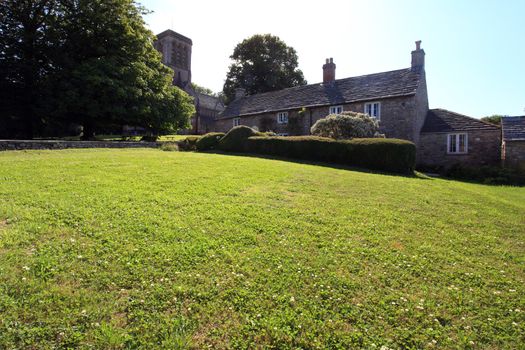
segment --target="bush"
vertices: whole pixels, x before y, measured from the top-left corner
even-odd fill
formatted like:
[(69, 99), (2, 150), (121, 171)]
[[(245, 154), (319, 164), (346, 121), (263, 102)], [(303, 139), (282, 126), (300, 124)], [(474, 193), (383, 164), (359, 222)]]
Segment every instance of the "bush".
[(415, 167), (416, 148), (413, 143), (405, 140), (368, 138), (338, 141), (328, 138), (309, 136), (300, 136), (296, 137), (250, 137), (244, 141), (244, 152), (255, 153), (316, 161), (333, 162), (351, 166), (356, 166), (376, 170), (400, 173), (412, 173)]
[(196, 151), (197, 149), (196, 145), (198, 141), (201, 138), (198, 136), (189, 136), (184, 139), (177, 142), (179, 150), (184, 151)]
[(161, 150), (164, 151), (178, 151), (179, 149), (177, 143), (169, 142), (164, 142), (160, 147)]
[(242, 152), (244, 143), (245, 140), (252, 136), (258, 136), (264, 134), (260, 133), (249, 127), (241, 125), (233, 128), (221, 138), (218, 144), (218, 149), (225, 151), (233, 151)]
[(447, 177), (463, 180), (479, 182), (486, 184), (497, 185), (506, 185), (525, 186), (525, 175), (519, 173), (516, 169), (504, 168), (496, 166), (492, 166), (470, 167), (459, 164), (456, 164), (451, 167), (441, 172), (441, 174)]
[(141, 137), (140, 141), (149, 142), (155, 142), (160, 138), (156, 135), (145, 135)]
[(328, 137), (336, 139), (369, 138), (374, 137), (378, 132), (378, 122), (366, 114), (351, 112), (348, 111), (341, 114), (332, 114), (324, 118), (319, 120), (312, 126), (311, 131), (313, 136)]
[(202, 151), (211, 150), (216, 149), (220, 139), (226, 134), (217, 132), (212, 132), (204, 135), (197, 141), (196, 146), (197, 150)]

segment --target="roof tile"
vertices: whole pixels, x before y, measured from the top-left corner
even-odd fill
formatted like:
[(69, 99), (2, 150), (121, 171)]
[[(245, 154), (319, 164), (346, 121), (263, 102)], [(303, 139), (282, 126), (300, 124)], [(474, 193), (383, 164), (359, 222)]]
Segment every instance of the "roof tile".
[(320, 83), (294, 87), (276, 91), (251, 95), (231, 102), (219, 118), (225, 118), (305, 107), (341, 104), (346, 103), (390, 97), (411, 95), (415, 94), (419, 82), (422, 77), (421, 72), (409, 68), (399, 70), (341, 79), (326, 84)]
[(504, 141), (513, 141), (511, 140), (518, 141), (525, 140), (525, 116), (519, 116), (515, 117), (502, 117), (502, 131), (503, 137), (502, 135)]
[(431, 109), (427, 114), (424, 125), (421, 130), (422, 133), (439, 132), (467, 131), (480, 130), (500, 130), (499, 126), (457, 113), (442, 109)]

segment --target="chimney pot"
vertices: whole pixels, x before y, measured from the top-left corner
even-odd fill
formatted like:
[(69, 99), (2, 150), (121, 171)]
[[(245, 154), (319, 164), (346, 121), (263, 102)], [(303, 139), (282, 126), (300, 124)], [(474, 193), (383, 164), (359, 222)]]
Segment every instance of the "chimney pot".
[(334, 62), (333, 64), (333, 58), (328, 59), (327, 57), (326, 62), (323, 66), (323, 83), (330, 83), (334, 81), (335, 79), (335, 72), (336, 66)]
[(418, 71), (424, 70), (425, 62), (425, 53), (423, 49), (421, 49), (421, 40), (419, 40), (415, 42), (416, 46), (416, 50), (412, 51), (411, 56), (412, 56), (411, 65), (411, 70), (420, 72)]

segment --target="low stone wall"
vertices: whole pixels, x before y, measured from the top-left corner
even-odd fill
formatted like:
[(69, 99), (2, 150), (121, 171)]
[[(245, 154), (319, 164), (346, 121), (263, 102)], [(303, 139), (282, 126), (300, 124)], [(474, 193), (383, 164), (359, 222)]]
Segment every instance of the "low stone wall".
[(50, 140), (0, 140), (0, 151), (15, 150), (45, 150), (58, 149), (81, 148), (155, 148), (159, 147), (161, 143), (157, 142), (109, 141), (72, 141)]

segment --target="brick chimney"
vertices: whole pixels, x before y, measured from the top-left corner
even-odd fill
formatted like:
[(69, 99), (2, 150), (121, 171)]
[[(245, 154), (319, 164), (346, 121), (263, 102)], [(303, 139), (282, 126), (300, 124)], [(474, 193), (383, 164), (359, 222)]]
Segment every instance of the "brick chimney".
[(336, 66), (333, 62), (333, 58), (328, 59), (327, 57), (326, 62), (323, 66), (323, 83), (330, 83), (334, 81), (335, 81), (335, 72)]
[(419, 40), (415, 42), (416, 46), (416, 50), (412, 51), (411, 54), (412, 58), (411, 65), (412, 70), (424, 70), (425, 60), (425, 53), (423, 49), (421, 49), (421, 40)]
[(235, 96), (234, 100), (237, 100), (246, 96), (246, 90), (243, 88), (236, 88), (235, 91)]

